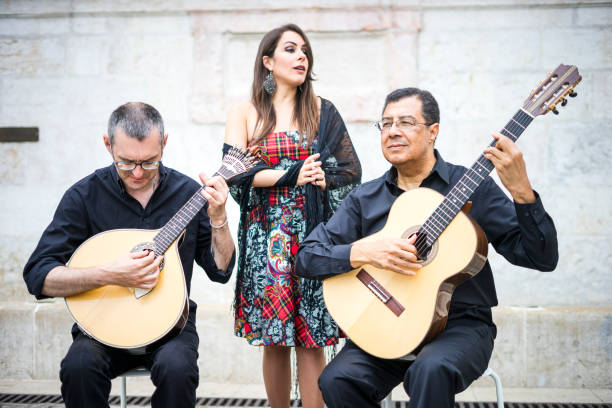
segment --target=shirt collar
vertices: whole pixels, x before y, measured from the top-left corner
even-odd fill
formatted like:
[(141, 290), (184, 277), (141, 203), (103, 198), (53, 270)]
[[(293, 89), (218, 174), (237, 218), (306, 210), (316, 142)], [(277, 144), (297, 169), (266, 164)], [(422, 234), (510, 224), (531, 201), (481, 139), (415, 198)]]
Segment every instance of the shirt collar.
[[(430, 179), (436, 175), (443, 181), (447, 184), (451, 183), (450, 182), (450, 175), (449, 164), (444, 161), (442, 157), (436, 149), (434, 149), (434, 153), (436, 160), (436, 162), (430, 174), (425, 178), (424, 182)], [(384, 178), (385, 182), (394, 193), (400, 192), (404, 191), (398, 187), (397, 182), (397, 169), (393, 166), (385, 173)]]

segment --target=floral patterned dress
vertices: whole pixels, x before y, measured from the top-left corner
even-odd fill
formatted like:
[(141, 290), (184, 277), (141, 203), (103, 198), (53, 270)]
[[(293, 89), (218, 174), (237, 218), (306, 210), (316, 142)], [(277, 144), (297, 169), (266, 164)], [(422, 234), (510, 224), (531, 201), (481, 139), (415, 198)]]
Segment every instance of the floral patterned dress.
[[(336, 344), (338, 339), (338, 329), (324, 305), (321, 282), (298, 277), (294, 273), (295, 257), (300, 243), (306, 236), (304, 185), (287, 187), (252, 188), (249, 199), (245, 221), (239, 228), (246, 230), (245, 245), (245, 261), (237, 283), (235, 306), (235, 335), (245, 337), (251, 345), (269, 345), (296, 346), (310, 348)], [(271, 168), (287, 170), (298, 161), (302, 161), (312, 154), (318, 139), (310, 146), (300, 140), (300, 134), (296, 131), (269, 133), (260, 143)], [(230, 190), (235, 199), (239, 193), (234, 186)]]

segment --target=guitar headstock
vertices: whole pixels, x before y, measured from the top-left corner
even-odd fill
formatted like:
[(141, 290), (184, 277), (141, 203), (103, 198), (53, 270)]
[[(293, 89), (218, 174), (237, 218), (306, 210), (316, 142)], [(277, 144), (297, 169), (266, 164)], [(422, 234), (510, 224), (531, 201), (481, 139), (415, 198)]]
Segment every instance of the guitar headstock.
[(560, 102), (563, 107), (567, 104), (567, 96), (574, 97), (578, 94), (574, 90), (575, 86), (581, 81), (581, 77), (576, 66), (560, 64), (553, 72), (549, 73), (545, 79), (541, 82), (537, 88), (533, 90), (523, 104), (523, 109), (528, 112), (533, 116), (543, 115), (550, 111), (558, 115), (557, 106)]
[(226, 181), (230, 181), (233, 178), (239, 175), (247, 172), (255, 166), (260, 160), (257, 154), (257, 152), (249, 150), (244, 150), (235, 146), (231, 146), (229, 150), (225, 154), (223, 158), (221, 167), (217, 173), (221, 175)]

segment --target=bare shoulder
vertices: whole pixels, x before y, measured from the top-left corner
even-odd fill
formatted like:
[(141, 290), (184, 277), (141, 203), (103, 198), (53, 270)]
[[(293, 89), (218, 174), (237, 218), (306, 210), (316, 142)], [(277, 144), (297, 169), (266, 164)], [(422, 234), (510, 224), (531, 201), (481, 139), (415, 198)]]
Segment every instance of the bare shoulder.
[(231, 106), (227, 115), (225, 141), (234, 145), (245, 147), (249, 142), (252, 139), (254, 126), (257, 118), (257, 112), (253, 104), (249, 101), (242, 101)]
[(246, 120), (247, 117), (250, 110), (256, 110), (250, 101), (242, 101), (236, 103), (231, 106), (228, 112), (228, 119), (237, 120), (241, 119)]

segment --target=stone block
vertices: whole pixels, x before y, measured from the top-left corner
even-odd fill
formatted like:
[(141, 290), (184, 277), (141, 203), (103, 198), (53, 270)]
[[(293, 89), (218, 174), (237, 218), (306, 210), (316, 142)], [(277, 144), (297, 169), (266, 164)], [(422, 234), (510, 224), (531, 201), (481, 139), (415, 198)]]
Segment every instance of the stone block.
[(551, 310), (544, 310), (540, 312), (526, 315), (526, 339), (528, 346), (526, 353), (526, 387), (588, 388), (609, 388), (612, 384), (609, 373), (612, 362), (612, 356), (602, 347), (601, 338), (608, 339), (611, 334), (609, 324), (602, 330), (602, 323), (609, 320), (612, 312), (610, 308), (594, 309), (556, 308)]
[(390, 167), (390, 165), (383, 156), (380, 143), (380, 133), (373, 125), (374, 120), (371, 122), (350, 122), (346, 123), (347, 129), (359, 158), (362, 166), (362, 182), (369, 181), (382, 176)]
[[(489, 367), (493, 368), (497, 374), (501, 377), (503, 385), (507, 387), (520, 387), (524, 386), (525, 369), (525, 351), (527, 347), (525, 340), (525, 315), (527, 308), (501, 307), (493, 308), (493, 319), (497, 327), (497, 336), (494, 345), (493, 354), (489, 363)], [(490, 378), (481, 378), (474, 383), (475, 387), (484, 386), (490, 386)]]
[(60, 75), (64, 73), (64, 64), (65, 44), (63, 40), (59, 38), (38, 38), (28, 39), (24, 38), (8, 37), (0, 40), (0, 76), (20, 76), (31, 77), (39, 75)]
[[(0, 291), (3, 301), (32, 301), (33, 298), (29, 294), (23, 278), (23, 268), (31, 252), (34, 248), (37, 241), (34, 241), (28, 237), (2, 234), (0, 237), (0, 247), (2, 251), (0, 255)], [(17, 217), (21, 219), (23, 223), (22, 217)]]
[(72, 338), (70, 332), (73, 321), (62, 298), (57, 298), (50, 302), (37, 304), (34, 314), (34, 368), (33, 379), (53, 379), (59, 377), (60, 363), (68, 350), (72, 342)]
[(578, 26), (588, 27), (601, 26), (607, 26), (612, 25), (612, 12), (611, 14), (604, 5), (604, 7), (580, 7), (575, 10), (575, 25)]
[(109, 49), (111, 44), (108, 38), (97, 36), (84, 36), (70, 37), (67, 41), (66, 57), (67, 61), (66, 66), (69, 75), (95, 77), (101, 76), (106, 73), (106, 68), (109, 64)]
[(140, 35), (171, 36), (190, 35), (190, 29), (189, 20), (186, 14), (181, 13), (155, 14), (138, 13), (138, 14), (129, 13), (116, 15), (112, 17), (107, 17), (106, 26), (110, 35), (118, 35), (123, 36), (130, 35)]
[(612, 46), (610, 43), (610, 31), (599, 27), (593, 28), (574, 28), (552, 29), (542, 31), (542, 41), (541, 62), (546, 65), (550, 64), (559, 63), (559, 56), (563, 56), (565, 63), (569, 63), (580, 64), (581, 69), (598, 70), (605, 69), (611, 65), (612, 61)]
[[(396, 31), (388, 32), (386, 36), (386, 47), (383, 64), (385, 68), (387, 78), (387, 90), (389, 91), (394, 89), (413, 85), (417, 83), (419, 78), (418, 60), (416, 56), (418, 55), (418, 38), (415, 32), (400, 32)], [(421, 25), (415, 24), (415, 31), (419, 30)], [(385, 75), (385, 73), (378, 71), (377, 75)]]
[(52, 36), (70, 33), (70, 21), (65, 18), (54, 17), (50, 18), (25, 18), (3, 18), (0, 27), (0, 35), (12, 37), (16, 36), (23, 37), (46, 36)]
[(612, 260), (612, 238), (608, 235), (596, 235), (584, 237), (578, 234), (562, 235), (559, 244), (560, 260), (556, 271), (552, 274), (546, 294), (550, 304), (555, 303), (559, 305), (609, 305), (612, 291), (612, 278), (608, 272), (608, 266)]
[(25, 162), (23, 150), (19, 144), (15, 143), (4, 143), (0, 145), (0, 154), (3, 160), (0, 164), (0, 178), (2, 184), (19, 184), (23, 183), (25, 167), (20, 164)]
[(555, 136), (555, 142), (548, 145), (549, 157), (556, 159), (549, 162), (550, 167), (549, 172), (551, 182), (559, 185), (578, 186), (589, 186), (598, 188), (609, 185), (609, 167), (601, 164), (608, 163), (607, 154), (611, 148), (612, 139), (608, 136), (612, 130), (608, 121), (592, 120), (587, 122), (576, 122), (564, 123), (559, 121), (551, 123), (550, 133)]
[(250, 346), (246, 340), (233, 336), (233, 316), (228, 309), (207, 308), (203, 307), (198, 309), (197, 327), (200, 339), (199, 356), (198, 363), (200, 370), (201, 382), (244, 383), (249, 384), (262, 383), (261, 362), (262, 350), (258, 347)]
[(49, 2), (37, 0), (30, 0), (10, 1), (6, 1), (0, 2), (0, 14), (8, 14), (6, 15), (17, 14), (21, 15), (25, 14), (40, 15), (50, 13), (54, 14), (57, 13), (67, 13), (71, 11), (71, 6), (72, 2), (69, 0), (60, 0)]
[[(202, 38), (206, 43), (198, 43), (204, 48), (198, 53), (200, 65), (206, 70), (207, 75), (197, 79), (203, 84), (202, 91), (208, 93), (219, 92), (236, 102), (250, 99), (251, 87), (253, 79), (253, 72), (256, 54), (262, 35), (244, 34), (229, 34), (221, 36), (220, 41), (212, 41)], [(314, 70), (318, 67), (318, 54), (315, 50), (315, 59)], [(211, 80), (217, 76), (217, 81)]]
[(519, 67), (540, 67), (540, 53), (538, 47), (524, 47), (526, 43), (538, 44), (541, 40), (539, 32), (514, 29), (488, 32), (487, 41), (483, 41), (483, 32), (475, 29), (456, 32), (447, 31), (431, 32), (424, 28), (420, 36), (419, 53), (419, 66), (446, 75), (450, 72), (472, 72), (485, 71), (490, 73), (508, 71), (507, 64), (499, 61), (506, 61), (510, 55), (512, 64)]
[(137, 34), (123, 37), (117, 46), (110, 49), (108, 72), (112, 74), (132, 75), (177, 76), (189, 77), (191, 73), (192, 59), (190, 38), (185, 35), (167, 35), (159, 37), (151, 35)]
[[(115, 2), (104, 0), (86, 0), (72, 3), (72, 11), (82, 13), (100, 13), (123, 12), (151, 12), (155, 11), (159, 12), (175, 10), (177, 9), (177, 2), (169, 0), (156, 0), (152, 2), (142, 1), (144, 0), (130, 1), (123, 1)], [(178, 2), (178, 8), (180, 8), (182, 2)]]
[(190, 123), (174, 122), (166, 126), (168, 130), (168, 143), (164, 152), (164, 163), (197, 180), (199, 173), (203, 171), (210, 176), (219, 169), (221, 163), (222, 153), (222, 148), (225, 128), (223, 124), (205, 125), (197, 125)]
[(587, 305), (592, 306), (609, 304), (612, 287), (612, 280), (606, 272), (612, 247), (611, 241), (608, 236), (594, 237), (584, 237), (577, 235), (559, 235), (559, 262), (555, 271), (548, 273), (544, 273), (511, 265), (491, 249), (489, 253), (489, 260), (495, 275), (496, 286), (500, 304), (518, 306), (527, 305), (550, 306), (569, 305), (574, 306)]
[(568, 237), (596, 235), (603, 237), (609, 234), (609, 226), (612, 222), (612, 215), (609, 204), (612, 200), (612, 192), (608, 189), (594, 189), (589, 187), (573, 186), (570, 190), (565, 186), (556, 185), (550, 187), (550, 193), (548, 197), (543, 197), (544, 203), (554, 216), (557, 232), (566, 239), (572, 240)]
[(17, 303), (11, 302), (0, 302), (0, 327), (2, 331), (0, 338), (0, 378), (5, 379), (31, 379), (34, 375), (34, 360), (35, 346), (34, 337), (33, 310), (32, 304)]
[(555, 27), (567, 27), (573, 24), (573, 9), (565, 8), (491, 8), (486, 7), (450, 9), (438, 8), (425, 10), (423, 14), (423, 27), (434, 32), (447, 31), (481, 30), (485, 32), (492, 32), (499, 30), (522, 28), (528, 30)]
[[(612, 74), (608, 71), (599, 72), (594, 70), (593, 72), (587, 73), (588, 77), (583, 76), (583, 81), (586, 82), (590, 80), (592, 87), (586, 91), (590, 93), (590, 101), (581, 101), (581, 99), (576, 99), (575, 104), (584, 104), (585, 110), (589, 108), (588, 116), (584, 115), (587, 117), (590, 116), (596, 119), (609, 119), (612, 115)], [(584, 85), (589, 86), (586, 84), (581, 84), (575, 89), (579, 92), (581, 92)], [(584, 96), (584, 92), (578, 96), (580, 97)]]
[(70, 20), (71, 24), (71, 28), (74, 33), (91, 35), (89, 34), (106, 34), (108, 30), (107, 27), (107, 20), (106, 16), (102, 15), (86, 15), (73, 15)]
[(287, 8), (262, 10), (255, 8), (244, 10), (237, 9), (230, 13), (220, 13), (194, 12), (194, 28), (198, 30), (202, 29), (208, 31), (238, 33), (264, 33), (276, 27), (292, 22), (298, 25), (308, 34), (312, 32), (377, 31), (398, 28), (405, 30), (413, 30), (419, 23), (419, 13), (405, 10), (395, 10), (380, 8), (343, 8), (338, 5), (328, 8), (321, 4), (314, 8), (305, 7), (296, 14), (293, 9), (288, 12)]

